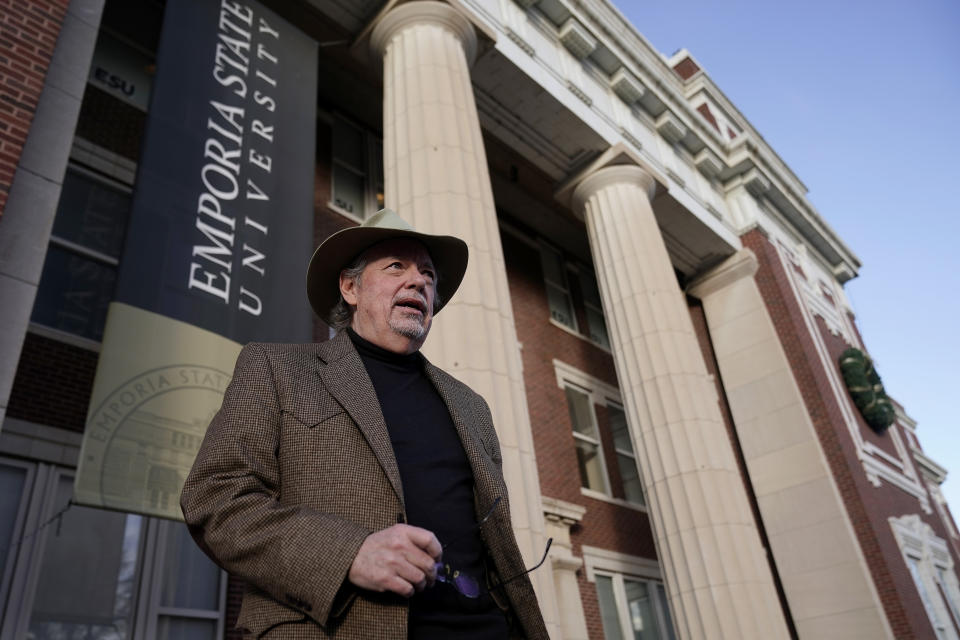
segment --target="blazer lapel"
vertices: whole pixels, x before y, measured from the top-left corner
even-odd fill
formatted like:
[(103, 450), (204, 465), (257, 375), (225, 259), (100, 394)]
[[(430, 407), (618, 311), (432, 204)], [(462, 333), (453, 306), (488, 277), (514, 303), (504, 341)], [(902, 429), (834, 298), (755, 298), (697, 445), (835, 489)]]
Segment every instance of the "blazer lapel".
[(319, 346), (318, 356), (322, 362), (317, 372), (327, 390), (347, 412), (358, 426), (378, 460), (402, 505), (404, 504), (402, 484), (391, 441), (373, 385), (358, 353), (345, 332), (340, 332), (337, 336)]
[(433, 384), (447, 407), (456, 428), (473, 473), (475, 486), (476, 502), (475, 508), (478, 517), (488, 511), (497, 497), (504, 497), (505, 489), (502, 485), (502, 479), (493, 462), (488, 447), (480, 433), (475, 418), (470, 418), (475, 412), (466, 410), (472, 400), (456, 393), (453, 386), (447, 381), (447, 374), (425, 360), (425, 373)]

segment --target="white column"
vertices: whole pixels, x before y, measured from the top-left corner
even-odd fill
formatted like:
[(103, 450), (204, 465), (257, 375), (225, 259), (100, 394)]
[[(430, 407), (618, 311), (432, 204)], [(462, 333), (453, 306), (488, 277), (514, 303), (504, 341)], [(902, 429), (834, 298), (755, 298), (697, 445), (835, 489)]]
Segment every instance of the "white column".
[[(424, 350), (430, 360), (470, 385), (489, 402), (502, 446), (505, 478), (510, 490), (511, 514), (520, 549), (528, 563), (537, 562), (545, 547), (544, 520), (520, 356), (492, 192), (469, 71), (478, 44), (473, 26), (461, 13), (443, 2), (417, 1), (401, 5), (384, 16), (371, 33), (371, 45), (384, 59), (384, 151), (385, 203), (422, 232), (456, 235), (469, 245), (470, 261), (462, 287), (435, 322)], [(550, 637), (560, 638), (552, 575), (543, 568), (531, 574)]]
[(679, 637), (685, 639), (771, 639), (788, 637), (786, 625), (717, 401), (715, 388), (707, 373), (684, 298), (671, 264), (650, 203), (655, 189), (655, 179), (635, 164), (604, 167), (585, 178), (574, 191), (574, 211), (584, 216), (609, 327), (618, 378), (638, 456), (652, 524)]
[(745, 248), (693, 282), (688, 292), (701, 299), (732, 416), (772, 551), (800, 640), (892, 638), (891, 630), (852, 525), (775, 328), (754, 278), (758, 262), (752, 251)]

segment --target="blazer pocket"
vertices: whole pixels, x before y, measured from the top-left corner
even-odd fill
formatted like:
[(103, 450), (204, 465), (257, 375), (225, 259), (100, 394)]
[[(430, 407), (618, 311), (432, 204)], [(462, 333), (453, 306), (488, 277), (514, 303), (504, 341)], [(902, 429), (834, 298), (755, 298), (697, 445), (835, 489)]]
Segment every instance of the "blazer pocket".
[(311, 429), (327, 421), (346, 413), (345, 409), (334, 401), (329, 404), (314, 410), (306, 410), (302, 407), (282, 408), (281, 413), (288, 415), (304, 426)]

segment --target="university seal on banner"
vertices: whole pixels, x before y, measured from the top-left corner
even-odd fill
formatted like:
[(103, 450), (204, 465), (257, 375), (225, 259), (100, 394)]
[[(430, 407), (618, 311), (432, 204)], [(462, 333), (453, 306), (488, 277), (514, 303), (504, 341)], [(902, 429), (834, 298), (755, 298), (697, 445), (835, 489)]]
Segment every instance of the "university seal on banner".
[(86, 481), (95, 485), (83, 488), (99, 495), (103, 507), (144, 512), (164, 517), (180, 518), (179, 493), (211, 419), (219, 408), (227, 385), (232, 377), (229, 373), (205, 365), (182, 364), (153, 369), (131, 378), (116, 388), (90, 413), (83, 462), (89, 472)]

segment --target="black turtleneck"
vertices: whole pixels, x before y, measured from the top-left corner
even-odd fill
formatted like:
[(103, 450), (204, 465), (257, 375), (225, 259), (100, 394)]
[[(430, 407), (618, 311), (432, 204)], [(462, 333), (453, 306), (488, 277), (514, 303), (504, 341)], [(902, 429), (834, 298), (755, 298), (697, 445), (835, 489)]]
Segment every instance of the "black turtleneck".
[[(475, 577), (483, 586), (483, 545), (476, 527), (472, 471), (447, 406), (424, 372), (422, 356), (417, 352), (407, 355), (390, 352), (366, 340), (348, 327), (347, 331), (362, 360), (374, 386), (392, 443), (402, 482), (407, 523), (432, 531), (444, 547), (443, 561), (452, 567)], [(450, 584), (438, 583), (411, 598), (408, 635), (411, 640), (462, 638), (507, 638), (507, 625), (504, 617), (488, 594), (474, 600), (461, 596)]]

